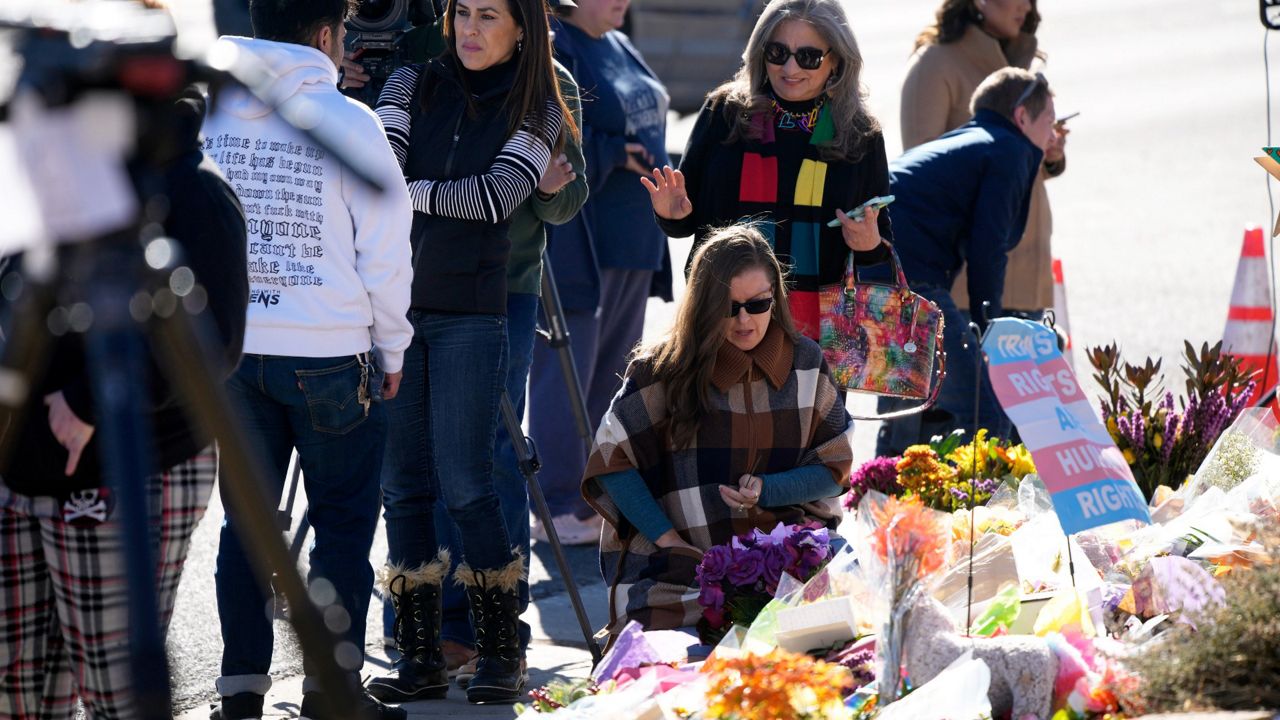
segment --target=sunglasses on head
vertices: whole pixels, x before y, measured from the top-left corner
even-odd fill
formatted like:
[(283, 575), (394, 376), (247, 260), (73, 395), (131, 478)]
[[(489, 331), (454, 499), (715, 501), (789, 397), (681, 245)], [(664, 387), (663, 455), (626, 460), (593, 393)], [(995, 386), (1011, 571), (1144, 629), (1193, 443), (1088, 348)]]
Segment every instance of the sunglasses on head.
[(1047, 80), (1042, 72), (1036, 72), (1035, 77), (1018, 98), (1013, 107), (1015, 110), (1029, 100), (1032, 95), (1039, 86), (1043, 85), (1048, 86)]
[(727, 316), (731, 318), (739, 315), (740, 311), (744, 309), (751, 315), (756, 315), (765, 313), (769, 311), (773, 303), (773, 296), (770, 297), (747, 301), (748, 302), (731, 302), (731, 309)]
[(765, 60), (771, 64), (781, 66), (785, 65), (790, 57), (794, 56), (799, 67), (808, 70), (818, 69), (829, 52), (813, 47), (801, 47), (793, 51), (784, 44), (777, 42), (770, 42), (765, 45), (764, 52)]

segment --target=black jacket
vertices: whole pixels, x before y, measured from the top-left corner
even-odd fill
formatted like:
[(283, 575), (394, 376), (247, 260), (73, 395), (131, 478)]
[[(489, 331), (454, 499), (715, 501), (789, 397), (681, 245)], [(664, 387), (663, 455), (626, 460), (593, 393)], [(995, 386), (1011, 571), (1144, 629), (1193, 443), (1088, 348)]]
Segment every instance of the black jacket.
[[(163, 229), (181, 245), (187, 264), (205, 290), (221, 354), (215, 359), (224, 376), (211, 380), (222, 381), (238, 364), (243, 343), (248, 293), (245, 223), (241, 205), (213, 162), (204, 157), (197, 138), (203, 114), (203, 103), (191, 97), (179, 103), (173, 120), (180, 129), (178, 151), (166, 162), (164, 176), (170, 206)], [(50, 431), (43, 396), (62, 391), (75, 415), (95, 426), (110, 420), (98, 417), (81, 336), (68, 335), (56, 340), (43, 383), (32, 394), (25, 412), (16, 419), (17, 445), (9, 469), (0, 469), (3, 484), (21, 494), (33, 496), (62, 496), (69, 492), (103, 485), (96, 434), (84, 450), (77, 472), (70, 479), (63, 474), (68, 455)], [(153, 449), (152, 470), (163, 471), (190, 458), (213, 441), (198, 429), (153, 360), (139, 372), (149, 384)], [(137, 244), (131, 236), (120, 241)]]
[[(406, 180), (451, 180), (485, 173), (510, 135), (504, 102), (513, 85), (514, 62), (493, 70), (478, 93), (467, 87), (454, 61), (447, 55), (429, 62), (421, 76), (413, 106), (408, 155), (405, 164)], [(509, 220), (496, 223), (451, 218), (414, 212), (412, 239), (414, 272), (411, 307), (431, 311), (506, 315), (506, 267), (510, 249)], [(474, 114), (468, 112), (467, 94), (471, 94)]]

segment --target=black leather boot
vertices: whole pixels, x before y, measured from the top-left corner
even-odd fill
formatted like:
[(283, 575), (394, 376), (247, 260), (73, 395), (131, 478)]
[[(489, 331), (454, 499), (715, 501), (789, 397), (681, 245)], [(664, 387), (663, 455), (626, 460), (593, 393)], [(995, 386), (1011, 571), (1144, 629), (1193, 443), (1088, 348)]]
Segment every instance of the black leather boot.
[(373, 678), (367, 685), (368, 693), (382, 702), (399, 703), (430, 699), (441, 699), (446, 696), (449, 684), (446, 662), (441, 649), (441, 632), (442, 610), (441, 585), (450, 563), (448, 551), (441, 551), (435, 560), (413, 571), (392, 567), (386, 568), (379, 578), (385, 593), (390, 596), (396, 613), (393, 637), (401, 656), (393, 663), (393, 675)]
[(516, 551), (515, 558), (506, 566), (490, 571), (472, 570), (464, 564), (459, 566), (455, 578), (465, 588), (469, 601), (478, 655), (475, 675), (470, 679), (466, 691), (468, 701), (475, 704), (498, 703), (513, 703), (521, 699), (526, 681), (518, 634), (519, 598), (518, 585), (525, 572), (523, 554)]

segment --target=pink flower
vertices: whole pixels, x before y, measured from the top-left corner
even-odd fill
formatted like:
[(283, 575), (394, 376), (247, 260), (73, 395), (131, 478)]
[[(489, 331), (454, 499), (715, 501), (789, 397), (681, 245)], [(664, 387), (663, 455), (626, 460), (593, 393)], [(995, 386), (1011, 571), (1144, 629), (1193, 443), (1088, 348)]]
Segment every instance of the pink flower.
[(726, 618), (724, 610), (719, 608), (704, 607), (703, 613), (703, 617), (712, 628), (720, 628), (724, 626), (726, 622)]

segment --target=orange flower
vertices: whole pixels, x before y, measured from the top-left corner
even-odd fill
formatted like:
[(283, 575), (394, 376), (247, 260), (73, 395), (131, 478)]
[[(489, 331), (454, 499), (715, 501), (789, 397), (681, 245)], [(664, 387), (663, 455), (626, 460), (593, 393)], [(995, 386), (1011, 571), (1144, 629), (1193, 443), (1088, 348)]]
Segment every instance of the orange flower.
[(917, 576), (922, 579), (942, 568), (946, 559), (947, 528), (942, 519), (944, 515), (925, 507), (918, 497), (903, 499), (890, 496), (882, 506), (872, 508), (872, 516), (876, 524), (872, 539), (873, 548), (880, 558), (888, 562), (892, 553), (895, 564), (912, 557), (918, 560)]
[(766, 655), (749, 654), (730, 658), (712, 658), (704, 664), (702, 671), (709, 674), (707, 717), (740, 720), (776, 720), (782, 718), (835, 718), (844, 716), (843, 693), (852, 686), (852, 674), (845, 667), (776, 648)]

